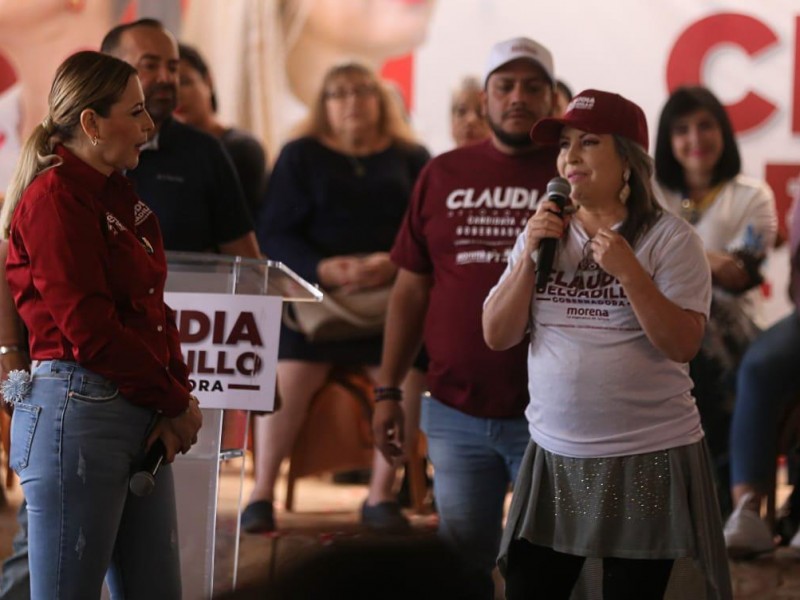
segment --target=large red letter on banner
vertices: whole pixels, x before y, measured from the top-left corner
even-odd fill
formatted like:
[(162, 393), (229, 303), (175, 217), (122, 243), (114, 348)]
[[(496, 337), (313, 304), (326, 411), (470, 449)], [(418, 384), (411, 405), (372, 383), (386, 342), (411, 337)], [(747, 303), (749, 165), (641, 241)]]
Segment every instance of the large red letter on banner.
[[(702, 67), (708, 55), (720, 44), (731, 44), (737, 46), (752, 57), (764, 51), (777, 42), (778, 38), (770, 28), (755, 18), (739, 14), (729, 13), (721, 13), (704, 18), (691, 25), (679, 36), (674, 45), (667, 64), (667, 84), (670, 91), (682, 84), (702, 84)], [(740, 101), (726, 107), (736, 131), (741, 132), (755, 128), (769, 118), (776, 110), (776, 105), (752, 91), (748, 91)]]

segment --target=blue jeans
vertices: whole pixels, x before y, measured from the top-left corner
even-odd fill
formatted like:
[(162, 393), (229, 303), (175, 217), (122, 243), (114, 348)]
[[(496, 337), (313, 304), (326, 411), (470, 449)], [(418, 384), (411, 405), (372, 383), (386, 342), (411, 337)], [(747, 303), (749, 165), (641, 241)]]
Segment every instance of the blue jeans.
[(491, 572), (495, 565), (501, 537), (504, 501), (510, 485), (515, 479), (530, 438), (527, 422), (524, 418), (506, 419), (478, 418), (449, 407), (433, 398), (424, 397), (421, 410), (421, 427), (427, 437), (428, 453), (434, 469), (434, 494), (439, 516), (439, 535), (465, 557), (468, 563), (486, 574), (489, 594), (491, 598)]
[(788, 393), (800, 391), (800, 318), (796, 311), (764, 331), (749, 347), (738, 369), (736, 401), (731, 431), (730, 447), (731, 457), (731, 479), (733, 485), (748, 483), (760, 488), (765, 486), (774, 476), (776, 439), (780, 417), (790, 397)]
[(32, 600), (99, 598), (105, 575), (113, 599), (152, 598), (179, 599), (181, 595), (175, 500), (171, 468), (166, 467), (159, 471), (154, 493), (141, 499), (128, 493), (128, 483), (132, 467), (142, 453), (142, 444), (155, 416), (152, 410), (133, 405), (120, 396), (115, 385), (76, 364), (62, 361), (46, 361), (34, 366), (30, 394), (15, 404), (11, 427), (10, 465), (19, 474), (27, 503), (30, 581)]

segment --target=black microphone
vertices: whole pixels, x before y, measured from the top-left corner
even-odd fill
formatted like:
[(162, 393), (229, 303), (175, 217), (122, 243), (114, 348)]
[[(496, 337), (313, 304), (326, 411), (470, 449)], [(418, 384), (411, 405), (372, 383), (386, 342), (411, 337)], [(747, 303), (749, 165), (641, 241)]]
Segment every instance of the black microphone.
[(139, 470), (132, 475), (129, 482), (129, 489), (134, 495), (142, 497), (149, 495), (153, 490), (155, 486), (155, 476), (163, 462), (166, 454), (166, 449), (161, 439), (156, 439), (142, 460), (139, 466)]
[[(546, 238), (540, 241), (538, 253), (536, 280), (536, 292), (544, 292), (552, 268), (559, 239), (553, 238)], [(565, 179), (560, 177), (555, 177), (548, 182), (546, 189), (546, 199), (557, 204), (558, 208), (558, 215), (562, 217), (564, 208), (567, 204), (571, 189), (569, 182)]]

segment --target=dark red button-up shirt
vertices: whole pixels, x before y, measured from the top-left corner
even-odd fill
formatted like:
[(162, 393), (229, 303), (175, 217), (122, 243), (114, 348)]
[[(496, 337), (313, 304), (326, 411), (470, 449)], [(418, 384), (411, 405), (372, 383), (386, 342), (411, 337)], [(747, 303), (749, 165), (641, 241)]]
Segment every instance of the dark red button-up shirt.
[(167, 268), (159, 225), (154, 214), (135, 194), (130, 182), (118, 172), (107, 177), (59, 145), (56, 152), (64, 163), (37, 176), (25, 191), (12, 219), (7, 264), (7, 277), (16, 306), (29, 331), (30, 357), (35, 360), (59, 359), (73, 361), (117, 384), (122, 395), (130, 402), (162, 411), (166, 416), (175, 416), (187, 408), (189, 396), (188, 371), (182, 360), (174, 312), (165, 305), (163, 295)]

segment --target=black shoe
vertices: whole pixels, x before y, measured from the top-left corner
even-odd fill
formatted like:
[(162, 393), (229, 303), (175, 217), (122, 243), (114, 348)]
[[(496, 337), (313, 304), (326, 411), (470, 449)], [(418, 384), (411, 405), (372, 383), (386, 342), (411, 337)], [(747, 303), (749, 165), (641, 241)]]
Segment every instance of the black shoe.
[(276, 530), (274, 515), (273, 502), (266, 500), (260, 500), (247, 505), (241, 515), (241, 526), (244, 531), (250, 533), (263, 533), (272, 532)]
[(409, 532), (411, 528), (410, 522), (403, 514), (398, 503), (390, 501), (382, 502), (370, 507), (365, 501), (361, 508), (361, 521), (362, 525), (375, 532), (386, 533), (402, 533)]

